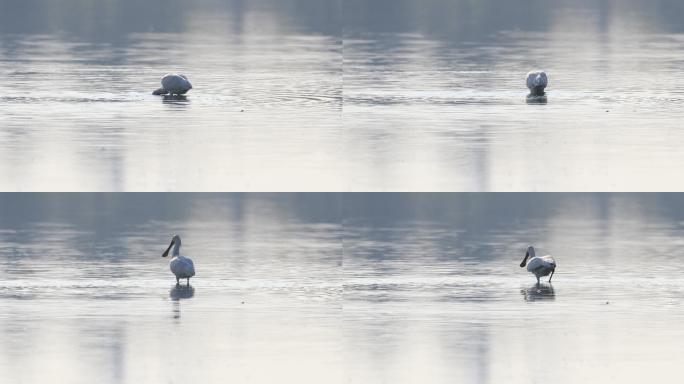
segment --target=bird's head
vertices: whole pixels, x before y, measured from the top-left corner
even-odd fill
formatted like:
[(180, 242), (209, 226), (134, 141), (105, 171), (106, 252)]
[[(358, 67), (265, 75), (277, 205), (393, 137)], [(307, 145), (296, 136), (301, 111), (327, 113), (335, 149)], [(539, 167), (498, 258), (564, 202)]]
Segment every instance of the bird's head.
[(528, 258), (532, 258), (535, 257), (535, 252), (534, 247), (530, 245), (527, 249), (523, 260), (520, 264), (520, 267), (525, 267), (527, 262)]
[(165, 251), (163, 252), (162, 257), (167, 257), (170, 250), (172, 246), (176, 245), (176, 247), (180, 247), (181, 243), (181, 240), (179, 235), (174, 235), (172, 238), (171, 242)]

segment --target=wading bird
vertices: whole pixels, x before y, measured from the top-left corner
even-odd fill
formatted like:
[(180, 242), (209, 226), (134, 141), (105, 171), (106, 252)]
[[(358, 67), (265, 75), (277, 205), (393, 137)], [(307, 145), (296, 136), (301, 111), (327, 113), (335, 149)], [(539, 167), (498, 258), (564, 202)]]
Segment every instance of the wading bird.
[[(537, 257), (533, 246), (528, 246), (524, 259), (520, 264), (520, 267), (525, 267), (527, 264), (527, 270), (535, 275), (538, 285), (540, 282), (540, 277), (550, 275), (548, 282), (550, 283), (556, 267), (556, 261), (549, 255)], [(529, 257), (529, 263), (527, 261)]]
[(183, 95), (192, 88), (192, 84), (188, 81), (187, 77), (181, 74), (166, 74), (161, 80), (162, 87), (157, 89), (152, 93), (155, 95)]
[(187, 279), (187, 286), (189, 286), (189, 278), (195, 276), (195, 271), (193, 263), (191, 259), (180, 255), (179, 251), (181, 244), (181, 240), (178, 235), (174, 235), (169, 246), (162, 255), (162, 257), (167, 257), (172, 245), (173, 247), (172, 259), (170, 261), (170, 269), (176, 277), (177, 285), (180, 285), (179, 280), (183, 278)]
[(530, 93), (527, 97), (530, 99), (538, 99), (545, 98), (545, 89), (548, 84), (548, 79), (547, 74), (543, 71), (532, 71), (527, 74), (527, 78), (526, 83)]

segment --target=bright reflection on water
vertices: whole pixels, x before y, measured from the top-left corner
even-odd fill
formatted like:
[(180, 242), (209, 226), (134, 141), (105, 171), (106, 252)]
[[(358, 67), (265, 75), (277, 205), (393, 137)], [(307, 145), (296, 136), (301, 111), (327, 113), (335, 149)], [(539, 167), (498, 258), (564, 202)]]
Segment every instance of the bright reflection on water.
[[(227, 190), (342, 189), (339, 177), (341, 126), (341, 37), (336, 3), (307, 0), (267, 1), (158, 1), (142, 2), (126, 0), (88, 8), (79, 0), (36, 0), (24, 2), (0, 1), (3, 11), (0, 17), (0, 111), (0, 184), (3, 190), (109, 190)], [(194, 87), (185, 100), (167, 100), (151, 94), (168, 71), (187, 74)]]
[[(411, 190), (510, 191), (683, 190), (684, 180), (678, 176), (684, 161), (682, 124), (684, 96), (684, 78), (680, 76), (684, 42), (684, 30), (681, 25), (682, 4), (678, 1), (486, 1), (373, 1), (352, 0), (345, 2), (344, 69), (344, 124), (346, 129), (349, 182), (353, 190)], [(525, 72), (540, 67), (549, 72), (548, 104), (526, 105)]]
[[(684, 283), (681, 278), (684, 267), (676, 258), (684, 245), (684, 201), (681, 196), (536, 194), (518, 195), (417, 195), (345, 196), (345, 254), (344, 325), (345, 360), (351, 382), (358, 383), (515, 383), (640, 382), (673, 378), (684, 361), (680, 354), (684, 330), (679, 324), (684, 320)], [(528, 244), (536, 244), (539, 254), (553, 254), (559, 266), (552, 285), (544, 284), (537, 289), (534, 277), (518, 266)]]
[[(5, 11), (0, 16), (0, 130), (0, 184), (3, 190), (239, 190), (455, 190), (459, 191), (510, 190), (682, 190), (684, 183), (678, 173), (682, 166), (684, 80), (680, 75), (684, 38), (679, 16), (684, 10), (679, 0), (639, 1), (456, 1), (362, 0), (148, 1), (108, 1), (95, 8), (76, 0), (0, 1)], [(195, 87), (186, 100), (167, 102), (150, 94), (161, 76), (172, 70), (188, 75)], [(524, 74), (537, 66), (549, 71), (548, 105), (525, 104)]]
[[(334, 382), (339, 378), (341, 325), (341, 230), (336, 196), (190, 195), (62, 195), (0, 196), (0, 271), (4, 277), (0, 283), (0, 382), (43, 383), (59, 377), (60, 381), (74, 383), (135, 383), (244, 382), (265, 383), (282, 382), (283, 378), (298, 382)], [(160, 258), (175, 231), (183, 236), (181, 253), (194, 259), (198, 275), (191, 280), (192, 289), (177, 288), (166, 259)]]
[[(0, 382), (40, 383), (55, 377), (74, 383), (254, 382), (359, 383), (511, 383), (642, 382), (673, 377), (682, 365), (684, 267), (676, 257), (684, 247), (684, 195), (463, 194), (257, 195), (114, 194), (96, 195), (0, 195)], [(181, 253), (194, 259), (198, 275), (191, 280), (192, 289), (177, 288), (166, 259), (160, 257), (174, 231), (184, 237)], [(534, 276), (518, 267), (527, 244), (534, 244), (540, 254), (551, 253), (559, 263), (553, 285), (534, 286)]]

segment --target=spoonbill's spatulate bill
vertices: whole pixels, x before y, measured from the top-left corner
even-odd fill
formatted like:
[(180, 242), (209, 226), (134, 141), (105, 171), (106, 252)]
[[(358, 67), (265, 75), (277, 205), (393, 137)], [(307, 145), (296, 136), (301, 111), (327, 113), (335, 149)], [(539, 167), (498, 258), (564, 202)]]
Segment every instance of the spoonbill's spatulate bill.
[(527, 74), (527, 78), (526, 82), (527, 86), (530, 91), (529, 97), (540, 97), (545, 96), (545, 89), (548, 84), (548, 79), (547, 74), (543, 71), (532, 71)]
[(525, 267), (527, 264), (527, 270), (535, 275), (538, 285), (540, 282), (540, 277), (550, 275), (549, 282), (550, 283), (556, 267), (556, 262), (550, 255), (540, 256), (539, 257), (535, 256), (535, 251), (533, 246), (529, 246), (527, 250), (524, 258), (519, 267)]
[(171, 247), (173, 247), (172, 258), (170, 262), (170, 268), (177, 280), (177, 285), (180, 284), (179, 280), (183, 278), (187, 279), (187, 284), (189, 287), (189, 278), (195, 275), (194, 265), (191, 259), (180, 255), (179, 251), (181, 244), (180, 236), (174, 235), (169, 246), (162, 255), (162, 257), (167, 257)]
[(157, 89), (152, 93), (155, 95), (182, 95), (186, 93), (192, 88), (192, 84), (188, 81), (187, 77), (181, 74), (166, 74), (161, 80), (162, 87)]

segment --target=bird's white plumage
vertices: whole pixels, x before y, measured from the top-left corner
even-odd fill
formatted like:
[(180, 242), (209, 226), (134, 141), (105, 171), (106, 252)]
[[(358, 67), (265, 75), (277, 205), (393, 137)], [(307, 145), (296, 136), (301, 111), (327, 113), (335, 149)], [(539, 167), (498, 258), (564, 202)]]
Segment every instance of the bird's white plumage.
[(544, 90), (548, 84), (548, 79), (547, 74), (543, 71), (532, 71), (527, 74), (526, 82), (527, 86), (531, 93), (529, 94), (536, 96), (540, 96), (544, 94)]
[(527, 74), (527, 78), (526, 82), (529, 89), (531, 89), (538, 86), (545, 87), (548, 85), (548, 79), (547, 74), (543, 71), (532, 71)]
[(555, 261), (549, 254), (544, 256), (540, 256), (530, 259), (527, 265), (527, 271), (537, 274), (539, 270), (540, 276), (545, 276), (549, 274), (552, 269), (556, 267)]
[(172, 258), (170, 262), (170, 268), (171, 270), (177, 278), (186, 278), (193, 277), (195, 274), (194, 266), (192, 260), (186, 257), (178, 255)]
[(187, 77), (181, 74), (166, 74), (161, 80), (162, 88), (158, 89), (154, 94), (164, 94), (168, 93), (172, 95), (181, 95), (187, 93), (192, 87), (191, 83), (188, 81)]
[[(525, 257), (522, 263), (521, 262), (521, 267), (525, 266), (526, 261), (527, 263), (527, 271), (534, 274), (537, 279), (538, 284), (540, 277), (549, 275), (550, 273), (552, 277), (556, 267), (556, 262), (550, 255), (540, 256), (535, 256), (535, 251), (533, 246), (529, 246), (526, 253)], [(552, 279), (550, 277), (549, 281)]]
[[(176, 276), (177, 282), (181, 279), (188, 279), (189, 283), (189, 278), (195, 276), (195, 270), (193, 262), (190, 258), (180, 255), (181, 240), (179, 235), (175, 235), (169, 247), (173, 246), (172, 258), (169, 264), (171, 272)], [(165, 257), (168, 253), (168, 249), (163, 255)]]

